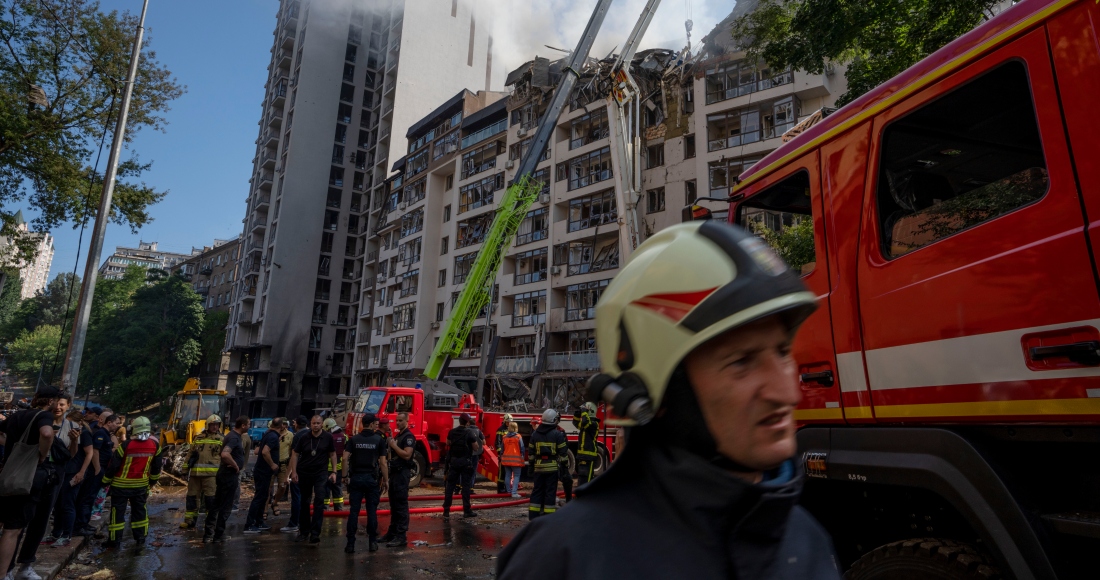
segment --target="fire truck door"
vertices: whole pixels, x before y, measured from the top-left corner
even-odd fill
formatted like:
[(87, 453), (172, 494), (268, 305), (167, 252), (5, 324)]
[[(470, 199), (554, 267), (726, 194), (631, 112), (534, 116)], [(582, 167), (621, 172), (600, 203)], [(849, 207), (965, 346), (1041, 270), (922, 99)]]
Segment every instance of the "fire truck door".
[(780, 248), (784, 259), (801, 273), (803, 282), (818, 296), (818, 309), (802, 326), (793, 345), (793, 355), (797, 363), (803, 399), (794, 415), (800, 423), (840, 422), (844, 420), (840, 402), (840, 389), (832, 339), (829, 302), (829, 274), (818, 156), (816, 151), (788, 165), (751, 188), (735, 211), (735, 222), (748, 228)]
[(858, 269), (858, 289), (867, 371), (877, 421), (1095, 421), (1100, 414), (1100, 398), (1089, 398), (1090, 389), (1100, 388), (1100, 308), (1084, 230), (1084, 223), (1064, 133), (1044, 30), (1035, 30), (884, 110), (874, 120)]

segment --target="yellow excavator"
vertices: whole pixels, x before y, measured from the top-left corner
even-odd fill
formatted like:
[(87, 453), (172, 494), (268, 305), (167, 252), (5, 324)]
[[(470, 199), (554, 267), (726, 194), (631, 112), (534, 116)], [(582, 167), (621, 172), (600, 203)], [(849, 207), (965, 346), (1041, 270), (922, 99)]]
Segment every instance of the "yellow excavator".
[(188, 378), (182, 390), (173, 395), (172, 410), (168, 423), (161, 433), (161, 443), (165, 450), (165, 467), (172, 473), (179, 475), (186, 473), (185, 461), (190, 445), (206, 428), (206, 418), (213, 414), (217, 415), (225, 420), (226, 404), (226, 392), (212, 389), (200, 389), (199, 378)]

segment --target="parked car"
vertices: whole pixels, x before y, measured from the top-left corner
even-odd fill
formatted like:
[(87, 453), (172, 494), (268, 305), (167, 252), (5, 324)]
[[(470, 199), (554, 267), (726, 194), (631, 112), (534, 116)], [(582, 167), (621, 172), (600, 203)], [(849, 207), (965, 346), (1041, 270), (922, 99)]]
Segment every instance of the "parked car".
[(254, 444), (259, 441), (267, 430), (270, 424), (271, 418), (253, 418), (251, 421), (251, 426), (248, 431), (248, 434), (251, 440)]

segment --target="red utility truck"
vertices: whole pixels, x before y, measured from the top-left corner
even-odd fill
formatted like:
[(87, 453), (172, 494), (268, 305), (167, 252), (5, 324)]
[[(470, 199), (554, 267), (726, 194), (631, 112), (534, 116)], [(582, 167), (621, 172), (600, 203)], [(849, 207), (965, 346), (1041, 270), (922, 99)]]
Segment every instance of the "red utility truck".
[(792, 139), (743, 174), (730, 199), (730, 221), (743, 224), (756, 219), (812, 220), (815, 258), (799, 264), (806, 284), (819, 296), (820, 308), (805, 324), (794, 347), (805, 398), (796, 415), (803, 425), (798, 437), (809, 479), (802, 502), (831, 532), (848, 578), (1100, 578), (1095, 558), (1100, 548), (1100, 328), (1100, 120), (1100, 4), (1095, 0), (1024, 0)]
[[(346, 419), (346, 432), (350, 435), (360, 432), (362, 414), (369, 412), (388, 424), (392, 434), (397, 414), (403, 412), (409, 413), (409, 428), (417, 440), (411, 486), (418, 486), (423, 478), (442, 466), (441, 461), (446, 453), (448, 432), (457, 425), (459, 417), (464, 413), (468, 413), (485, 436), (487, 445), (478, 468), (480, 475), (496, 480), (499, 469), (499, 461), (493, 449), (496, 432), (503, 422), (504, 412), (486, 411), (476, 403), (473, 395), (462, 390), (463, 386), (435, 381), (414, 381), (400, 380), (387, 387), (377, 386), (363, 389)], [(615, 437), (613, 429), (603, 429), (597, 442), (599, 457), (594, 472), (599, 473), (610, 464)], [(513, 412), (512, 416), (526, 444), (533, 427), (541, 417), (541, 413)], [(578, 433), (571, 421), (571, 416), (563, 415), (558, 425), (565, 431), (570, 451), (569, 457), (570, 471), (573, 472)]]

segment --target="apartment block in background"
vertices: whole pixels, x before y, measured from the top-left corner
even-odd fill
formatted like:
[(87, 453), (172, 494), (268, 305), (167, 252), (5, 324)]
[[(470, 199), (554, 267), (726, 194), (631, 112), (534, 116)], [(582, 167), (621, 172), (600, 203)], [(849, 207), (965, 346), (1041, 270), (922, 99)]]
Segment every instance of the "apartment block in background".
[(487, 27), (477, 25), (468, 3), (405, 1), (342, 2), (283, 0), (279, 7), (257, 140), (254, 171), (246, 206), (239, 279), (227, 341), (231, 354), (229, 377), (230, 414), (245, 412), (255, 416), (294, 415), (330, 406), (338, 395), (349, 393), (362, 308), (362, 277), (374, 275), (363, 264), (378, 249), (368, 245), (372, 202), (386, 196), (389, 167), (407, 152), (406, 135), (409, 127), (465, 88), (486, 88), (493, 76)]
[(171, 272), (175, 271), (176, 266), (192, 257), (192, 254), (169, 252), (158, 250), (158, 242), (149, 242), (139, 241), (138, 247), (134, 248), (130, 247), (118, 246), (99, 268), (99, 277), (106, 279), (121, 279), (128, 266), (136, 265), (146, 269), (155, 268)]
[[(524, 220), (498, 274), (492, 311), (479, 317), (459, 357), (451, 361), (447, 374), (476, 376), (484, 354), (491, 393), (485, 401), (497, 406), (522, 398), (540, 407), (577, 405), (585, 381), (598, 370), (594, 333), (595, 304), (622, 264), (620, 229), (625, 214), (618, 201), (625, 198), (610, 118), (618, 112), (589, 80), (596, 67), (589, 64), (561, 116), (535, 175), (546, 187)], [(355, 367), (357, 388), (420, 376), (484, 239), (503, 191), (512, 180), (561, 74), (560, 63), (537, 58), (507, 75), (509, 96), (463, 118), (457, 138), (449, 132), (410, 133), (410, 156), (394, 165), (398, 174), (389, 180), (377, 227), (370, 235), (374, 276), (365, 280)], [(726, 197), (736, 176), (782, 143), (782, 134), (818, 109), (831, 107), (845, 89), (842, 72), (814, 75), (751, 63), (726, 39), (736, 11), (705, 38), (704, 51), (685, 64), (672, 50), (651, 50), (638, 53), (632, 69), (647, 99), (642, 110), (641, 188), (634, 209), (641, 239), (682, 220), (681, 209), (705, 195)], [(457, 154), (425, 161), (423, 156), (458, 138)], [(438, 114), (417, 125), (432, 126), (441, 120)]]
[[(215, 239), (211, 245), (192, 249), (192, 257), (179, 264), (173, 272), (185, 278), (202, 298), (207, 319), (213, 316), (225, 316), (227, 323), (231, 306), (235, 296), (241, 246), (239, 237), (231, 240), (223, 240)], [(198, 370), (201, 388), (225, 390), (227, 385), (227, 374), (230, 356), (224, 352), (218, 361), (202, 361)]]
[(22, 283), (21, 290), (21, 299), (29, 299), (46, 288), (54, 254), (54, 238), (48, 233), (31, 233), (21, 211), (17, 211), (14, 217), (15, 224), (20, 236), (25, 236), (34, 241), (36, 254), (34, 259), (28, 263), (15, 258), (12, 254), (15, 250), (12, 246), (13, 239), (5, 237), (0, 237), (0, 261), (17, 269)]

